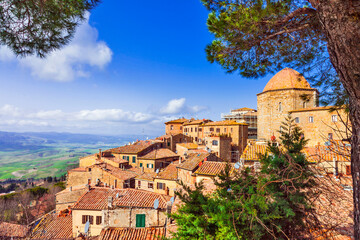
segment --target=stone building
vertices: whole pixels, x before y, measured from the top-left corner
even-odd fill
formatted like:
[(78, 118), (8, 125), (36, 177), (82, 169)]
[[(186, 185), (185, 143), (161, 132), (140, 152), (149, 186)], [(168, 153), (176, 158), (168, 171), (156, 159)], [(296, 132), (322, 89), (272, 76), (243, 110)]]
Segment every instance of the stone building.
[(301, 74), (294, 70), (286, 67), (271, 78), (261, 93), (257, 94), (258, 112), (258, 140), (269, 140), (273, 135), (278, 140), (281, 124), (290, 112), (296, 123), (304, 130), (305, 139), (309, 139), (308, 146), (313, 146), (324, 143), (329, 140), (336, 139), (340, 140), (348, 138), (346, 136), (340, 136), (342, 132), (345, 132), (345, 126), (340, 120), (346, 121), (347, 117), (346, 113), (341, 108), (334, 112), (329, 111), (331, 107), (318, 107), (318, 90), (312, 87)]
[(179, 164), (178, 162), (174, 162), (161, 171), (155, 176), (154, 180), (154, 184), (155, 188), (154, 187), (154, 192), (168, 195), (173, 196), (175, 196), (175, 192), (177, 188), (178, 173), (178, 169), (176, 168), (180, 165)]
[(244, 108), (234, 109), (236, 110), (231, 110), (229, 114), (222, 114), (221, 116), (223, 120), (233, 120), (239, 122), (244, 122), (248, 124), (248, 139), (257, 139), (257, 110), (245, 107)]
[[(85, 234), (85, 224), (89, 221), (89, 228), (86, 236), (98, 236), (103, 228), (116, 227), (138, 228), (149, 227), (155, 227), (164, 226), (167, 218), (166, 214), (169, 206), (170, 196), (160, 194), (146, 191), (133, 189), (122, 189), (100, 188), (95, 187), (91, 189), (82, 196), (72, 208), (72, 221), (73, 237), (77, 237), (80, 233)], [(154, 202), (158, 200), (158, 207), (154, 209)]]
[(176, 154), (170, 150), (166, 148), (161, 148), (159, 149), (155, 149), (148, 153), (137, 158), (137, 167), (141, 168), (145, 172), (154, 172), (158, 169), (162, 169), (166, 167), (171, 163), (178, 160), (180, 156)]
[(185, 143), (192, 142), (192, 138), (181, 133), (177, 134), (167, 134), (156, 138), (156, 140), (158, 140), (162, 142), (162, 148), (167, 148), (174, 152), (176, 151), (176, 144), (179, 143)]
[(168, 135), (175, 135), (181, 133), (183, 133), (183, 123), (184, 123), (190, 120), (184, 118), (180, 118), (180, 119), (173, 120), (166, 122), (165, 123), (165, 134)]
[(231, 141), (232, 143), (232, 138), (228, 136), (224, 136), (220, 135), (221, 136), (215, 136), (205, 137), (205, 144), (206, 148), (212, 152), (214, 152), (217, 156), (225, 161), (229, 161), (229, 163), (232, 159), (232, 155), (231, 154), (232, 150)]
[(239, 123), (235, 121), (231, 120), (223, 120), (225, 121), (209, 122), (205, 124), (204, 123), (203, 129), (204, 133), (204, 137), (221, 136), (227, 136), (231, 137), (232, 151), (236, 151), (240, 153), (240, 155), (245, 147), (246, 147), (248, 135), (248, 124), (244, 123)]
[(261, 93), (257, 94), (258, 114), (258, 140), (269, 140), (273, 136), (278, 137), (281, 124), (291, 111), (299, 109), (318, 107), (318, 90), (310, 87), (310, 85), (302, 75), (293, 69), (285, 68), (272, 77)]
[(193, 142), (196, 143), (202, 143), (204, 138), (203, 125), (209, 122), (211, 122), (211, 120), (207, 119), (198, 120), (192, 119), (189, 121), (184, 123), (183, 126), (183, 134), (190, 137)]

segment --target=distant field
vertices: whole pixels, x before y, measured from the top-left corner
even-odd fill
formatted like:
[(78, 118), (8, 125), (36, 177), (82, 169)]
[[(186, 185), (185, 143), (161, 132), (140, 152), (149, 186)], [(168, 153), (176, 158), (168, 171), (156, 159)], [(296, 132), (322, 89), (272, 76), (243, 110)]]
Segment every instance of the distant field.
[(30, 150), (0, 151), (0, 179), (17, 178), (17, 179), (34, 178), (43, 178), (49, 176), (54, 176), (59, 177), (64, 174), (65, 174), (68, 168), (77, 166), (79, 157), (85, 156), (97, 152), (99, 148), (105, 149), (111, 147), (97, 146), (92, 145), (88, 146), (74, 146), (70, 145), (58, 146), (53, 146), (49, 145)]

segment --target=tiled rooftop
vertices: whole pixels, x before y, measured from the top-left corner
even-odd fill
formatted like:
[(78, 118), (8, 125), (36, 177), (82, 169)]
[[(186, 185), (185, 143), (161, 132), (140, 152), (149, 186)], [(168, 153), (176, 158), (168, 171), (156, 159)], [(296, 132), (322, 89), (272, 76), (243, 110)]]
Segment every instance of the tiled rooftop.
[(154, 144), (152, 141), (140, 141), (133, 144), (127, 145), (112, 149), (110, 150), (114, 153), (121, 154), (126, 154), (124, 153), (131, 154), (136, 154), (144, 150)]
[(159, 149), (155, 149), (148, 153), (140, 157), (137, 158), (140, 159), (153, 159), (151, 160), (159, 159), (175, 157), (176, 157), (180, 156), (178, 155), (172, 151), (166, 148), (161, 148)]
[(169, 165), (164, 169), (157, 174), (156, 178), (160, 179), (173, 180), (177, 180), (178, 178), (177, 170), (177, 166), (179, 166), (179, 164), (177, 163), (172, 163)]
[(165, 229), (162, 227), (152, 227), (148, 228), (111, 228), (103, 229), (99, 237), (99, 240), (150, 240), (161, 239), (166, 236), (165, 235)]
[(101, 168), (105, 171), (118, 178), (118, 179), (125, 180), (129, 179), (134, 178), (139, 174), (141, 170), (136, 168), (134, 168), (123, 170), (120, 168), (115, 167), (109, 164), (108, 164), (102, 163), (104, 164), (94, 165), (89, 168)]
[(144, 173), (140, 175), (139, 175), (134, 179), (140, 180), (153, 181), (155, 177), (157, 174), (154, 172), (147, 172), (149, 173)]
[(265, 87), (263, 91), (264, 92), (274, 90), (285, 89), (294, 88), (307, 89), (311, 89), (310, 85), (307, 81), (300, 73), (293, 69), (289, 68), (284, 68), (284, 69), (280, 71), (271, 78)]
[(177, 145), (184, 147), (188, 149), (197, 149), (198, 148), (198, 144), (192, 143), (178, 143)]
[(32, 231), (30, 239), (72, 239), (72, 217), (73, 216), (69, 215), (65, 217), (60, 217), (55, 213), (51, 213), (46, 215), (40, 220), (40, 222), (34, 228)]
[(257, 111), (255, 109), (247, 108), (248, 107), (244, 107), (242, 108), (231, 110), (231, 112), (235, 112), (248, 111)]
[(21, 238), (25, 237), (27, 234), (29, 229), (28, 227), (24, 225), (14, 224), (6, 222), (0, 222), (0, 239), (4, 239)]
[[(223, 170), (224, 172), (227, 163), (225, 162), (221, 162), (205, 161), (204, 163), (200, 165), (200, 166), (195, 172), (195, 174), (212, 176), (216, 176), (220, 174)], [(230, 167), (233, 172), (234, 169), (234, 164), (230, 163)]]
[(177, 166), (179, 168), (180, 168), (193, 171), (199, 164), (201, 162), (205, 160), (210, 154), (211, 153), (191, 153), (185, 161)]
[(165, 124), (180, 123), (183, 123), (188, 121), (190, 120), (183, 118), (179, 118), (181, 119), (170, 120), (172, 121), (165, 122)]
[(236, 125), (249, 125), (245, 123), (240, 123), (233, 120), (222, 120), (224, 121), (209, 122), (204, 125), (207, 126), (221, 126)]
[(196, 120), (192, 120), (188, 122), (186, 122), (183, 124), (184, 126), (189, 125), (200, 125), (204, 123), (211, 122), (211, 120), (207, 119), (200, 119)]
[(132, 189), (119, 189), (101, 188), (95, 187), (81, 197), (73, 207), (74, 210), (78, 209), (95, 210), (103, 210), (108, 209), (108, 197), (113, 197), (113, 206), (122, 207), (152, 208), (153, 208), (154, 202), (155, 199), (159, 199), (159, 209), (166, 209), (167, 203), (172, 197), (161, 194), (146, 191), (142, 190)]
[(312, 147), (308, 147), (304, 148), (304, 152), (308, 158), (309, 162), (318, 162), (331, 161), (335, 160), (341, 162), (350, 162), (350, 151), (351, 151), (350, 147), (342, 146), (338, 146), (334, 145), (330, 146), (326, 146), (318, 145), (319, 146)]
[(260, 153), (262, 155), (266, 153), (267, 151), (267, 145), (252, 144), (248, 144), (244, 150), (241, 156), (241, 159), (251, 161), (259, 161), (259, 157)]

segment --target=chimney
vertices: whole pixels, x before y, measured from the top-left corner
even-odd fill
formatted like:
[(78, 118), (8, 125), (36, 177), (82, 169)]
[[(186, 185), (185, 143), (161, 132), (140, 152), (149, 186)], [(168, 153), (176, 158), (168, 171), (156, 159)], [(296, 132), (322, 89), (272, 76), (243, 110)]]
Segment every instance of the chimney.
[(102, 157), (102, 152), (100, 148), (99, 150), (99, 157), (100, 161)]
[(113, 206), (113, 197), (109, 196), (108, 199), (108, 208), (112, 208)]

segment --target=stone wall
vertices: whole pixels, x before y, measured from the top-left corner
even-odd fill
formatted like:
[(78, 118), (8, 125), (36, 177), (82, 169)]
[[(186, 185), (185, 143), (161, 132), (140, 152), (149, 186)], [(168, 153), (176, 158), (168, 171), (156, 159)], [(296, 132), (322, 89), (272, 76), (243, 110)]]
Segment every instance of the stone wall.
[[(281, 123), (285, 118), (288, 115), (289, 111), (305, 108), (312, 108), (317, 106), (317, 89), (284, 89), (282, 90), (274, 90), (266, 92), (261, 93), (257, 95), (258, 123), (258, 132), (257, 132), (259, 140), (268, 140), (274, 135), (277, 139), (279, 136), (279, 132)], [(304, 101), (302, 97), (306, 95), (308, 97), (308, 101)]]

